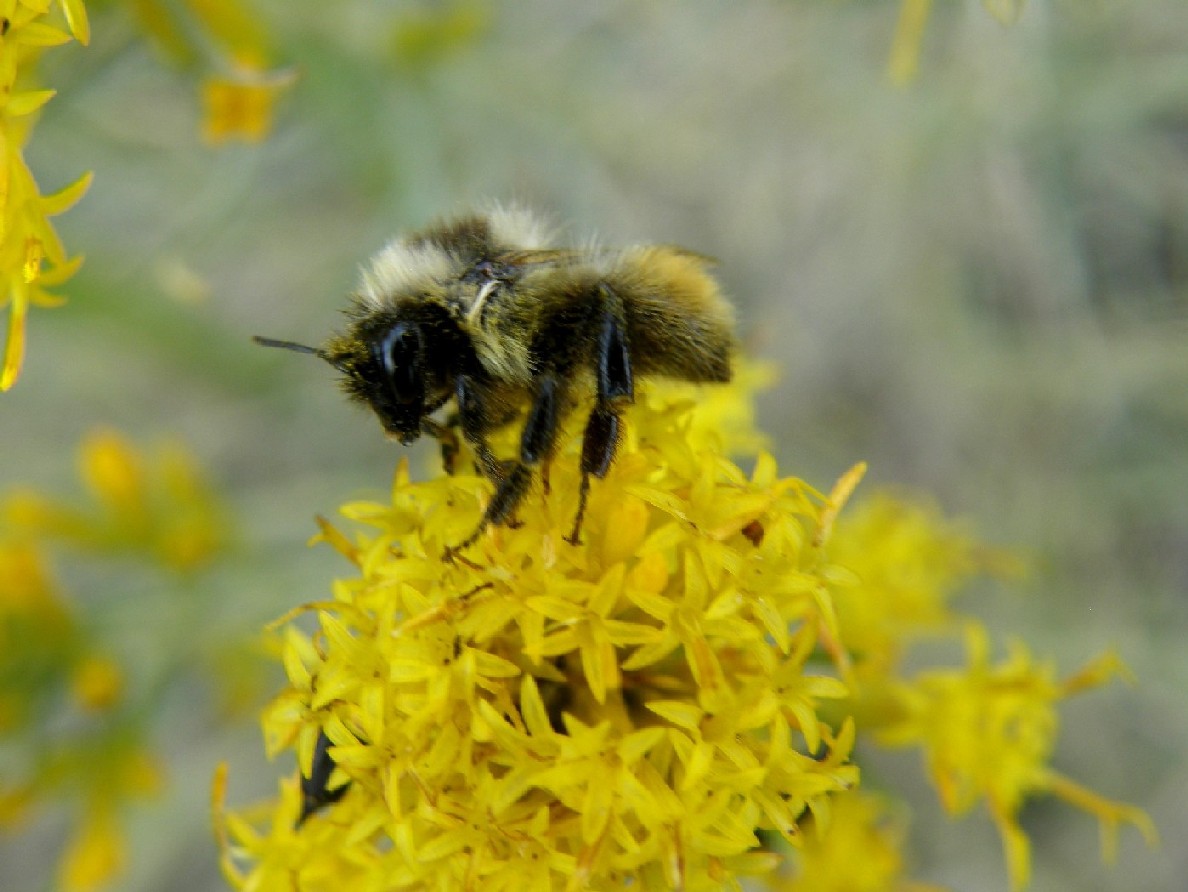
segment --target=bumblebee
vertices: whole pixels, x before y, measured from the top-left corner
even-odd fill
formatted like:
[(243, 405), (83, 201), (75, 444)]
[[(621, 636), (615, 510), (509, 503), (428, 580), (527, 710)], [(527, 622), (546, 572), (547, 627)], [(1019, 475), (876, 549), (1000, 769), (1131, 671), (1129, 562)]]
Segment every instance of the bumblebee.
[[(634, 400), (637, 377), (662, 376), (696, 382), (728, 382), (735, 346), (732, 311), (708, 270), (710, 259), (676, 246), (644, 245), (616, 249), (552, 247), (537, 219), (520, 209), (499, 208), (437, 223), (395, 239), (372, 259), (346, 312), (351, 322), (319, 348), (257, 336), (258, 343), (317, 355), (342, 373), (342, 384), (349, 397), (374, 411), (387, 434), (406, 445), (426, 434), (439, 440), (447, 470), (452, 470), (460, 430), (495, 489), (476, 530), (446, 555), (472, 544), (488, 526), (514, 523), (515, 513), (538, 472), (546, 473), (563, 422), (583, 397), (593, 397), (582, 440), (579, 504), (569, 541), (578, 544), (591, 479), (606, 476), (623, 434), (622, 411)], [(488, 434), (526, 410), (516, 458), (499, 461), (488, 446)], [(449, 402), (455, 410), (444, 424), (431, 417)]]

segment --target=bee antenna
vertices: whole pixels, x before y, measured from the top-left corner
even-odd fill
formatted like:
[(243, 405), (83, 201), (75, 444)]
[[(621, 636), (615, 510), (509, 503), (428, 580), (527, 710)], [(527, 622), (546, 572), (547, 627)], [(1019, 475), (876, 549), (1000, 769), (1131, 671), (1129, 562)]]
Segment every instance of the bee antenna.
[(332, 361), (324, 350), (295, 342), (273, 339), (257, 335), (252, 337), (254, 342), (263, 346), (283, 349), (316, 356), (325, 360), (337, 368), (338, 364)]

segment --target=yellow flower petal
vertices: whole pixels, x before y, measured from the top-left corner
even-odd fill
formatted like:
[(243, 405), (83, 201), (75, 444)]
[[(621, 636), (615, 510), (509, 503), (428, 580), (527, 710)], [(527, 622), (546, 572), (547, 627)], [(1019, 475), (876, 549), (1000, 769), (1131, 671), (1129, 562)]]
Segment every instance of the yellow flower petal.
[(87, 809), (82, 822), (67, 845), (58, 866), (59, 883), (66, 892), (92, 892), (105, 886), (126, 869), (127, 857), (125, 837), (114, 814), (106, 807), (94, 806)]
[(908, 84), (915, 78), (918, 68), (924, 32), (930, 15), (932, 0), (900, 0), (900, 11), (893, 39), (891, 54), (888, 69), (891, 82), (900, 86)]

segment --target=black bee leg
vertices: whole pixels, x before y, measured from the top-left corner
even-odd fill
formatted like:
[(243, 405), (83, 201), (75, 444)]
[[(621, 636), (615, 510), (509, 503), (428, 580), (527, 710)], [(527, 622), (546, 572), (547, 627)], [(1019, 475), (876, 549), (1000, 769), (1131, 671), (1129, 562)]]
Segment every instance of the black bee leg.
[(452, 426), (439, 424), (428, 418), (424, 418), (421, 423), (422, 432), (433, 437), (439, 441), (443, 467), (448, 475), (453, 475), (455, 471), (455, 466), (460, 447), (459, 439)]
[(492, 427), (488, 407), (480, 389), (468, 376), (460, 375), (456, 377), (455, 392), (459, 422), (463, 435), (474, 450), (481, 470), (486, 476), (498, 485), (506, 475), (504, 467), (492, 453), (486, 440), (485, 433)]
[(580, 545), (580, 536), (590, 485), (590, 477), (604, 478), (609, 469), (621, 438), (622, 430), (622, 420), (617, 410), (597, 406), (590, 414), (584, 433), (581, 466), (582, 475), (579, 492), (579, 503), (572, 532), (565, 540), (572, 544)]
[(549, 373), (538, 378), (535, 393), (521, 437), (519, 460), (508, 463), (478, 526), (466, 540), (447, 550), (446, 559), (450, 561), (455, 553), (473, 544), (489, 525), (514, 525), (514, 513), (530, 487), (534, 468), (551, 457), (557, 436), (563, 397), (559, 378)]
[(325, 732), (321, 730), (316, 742), (309, 777), (302, 776), (300, 784), (302, 799), (301, 811), (295, 825), (298, 829), (310, 816), (322, 808), (340, 800), (348, 789), (350, 782), (331, 790), (327, 786), (336, 764), (327, 752), (331, 744)]
[(634, 401), (633, 373), (627, 341), (622, 323), (614, 311), (621, 305), (617, 297), (604, 286), (606, 305), (601, 319), (596, 360), (597, 402), (588, 419), (584, 432), (581, 465), (582, 476), (579, 493), (579, 504), (572, 533), (566, 540), (572, 544), (580, 544), (580, 534), (586, 508), (591, 476), (602, 479), (609, 471), (622, 436), (621, 408)]

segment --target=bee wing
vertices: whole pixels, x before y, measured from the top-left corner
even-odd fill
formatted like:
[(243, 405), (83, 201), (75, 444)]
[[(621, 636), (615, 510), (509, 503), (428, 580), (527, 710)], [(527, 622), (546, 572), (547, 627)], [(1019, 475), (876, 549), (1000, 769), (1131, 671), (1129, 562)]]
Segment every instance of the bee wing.
[(502, 262), (516, 266), (556, 265), (578, 261), (584, 256), (588, 256), (589, 252), (585, 252), (574, 249), (525, 249), (527, 250), (509, 251), (501, 254), (498, 259)]
[[(518, 266), (560, 265), (620, 254), (625, 250), (621, 248), (611, 248), (593, 247), (584, 249), (567, 248), (549, 249), (535, 249), (507, 252), (499, 257), (503, 262)], [(704, 266), (717, 266), (718, 258), (675, 245), (658, 245), (665, 251), (697, 261)]]

